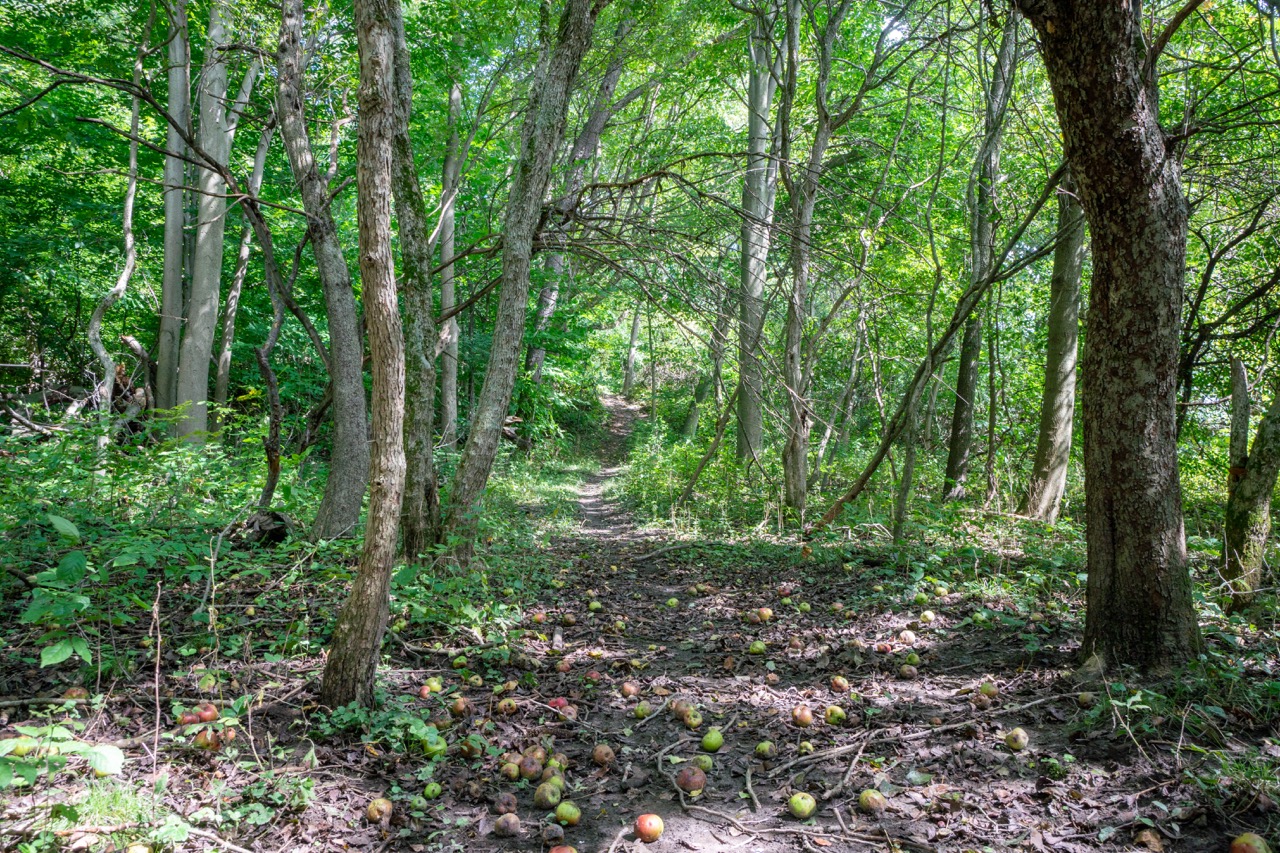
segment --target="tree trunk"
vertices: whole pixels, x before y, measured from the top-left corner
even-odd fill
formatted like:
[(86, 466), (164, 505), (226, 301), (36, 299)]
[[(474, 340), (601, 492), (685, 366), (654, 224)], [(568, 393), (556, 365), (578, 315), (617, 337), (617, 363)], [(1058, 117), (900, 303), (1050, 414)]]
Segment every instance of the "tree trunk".
[(1093, 266), (1083, 365), (1083, 407), (1088, 569), (1087, 614), (1082, 653), (1108, 663), (1152, 667), (1175, 665), (1195, 656), (1201, 645), (1187, 566), (1177, 456), (1175, 414), (1180, 323), (1188, 212), (1181, 188), (1179, 163), (1172, 155), (1158, 121), (1158, 86), (1138, 4), (1030, 0), (1022, 4), (1037, 30), (1068, 157), (1091, 233)]
[(403, 433), (405, 359), (392, 256), (391, 231), (393, 141), (398, 131), (396, 114), (394, 18), (399, 14), (398, 0), (355, 0), (355, 17), (359, 56), (359, 130), (357, 156), (358, 215), (361, 281), (373, 376), (371, 493), (363, 546), (357, 573), (348, 599), (336, 623), (319, 696), (321, 703), (334, 708), (353, 702), (371, 702), (382, 641), (388, 619), (390, 577), (396, 555), (400, 508), (405, 476)]
[(633, 391), (636, 377), (635, 365), (638, 352), (641, 318), (641, 302), (638, 302), (633, 312), (628, 347), (625, 359), (622, 392), (623, 398), (630, 398)]
[(1045, 376), (1038, 438), (1032, 474), (1021, 513), (1050, 522), (1056, 521), (1065, 489), (1072, 440), (1079, 323), (1081, 274), (1086, 251), (1085, 224), (1073, 183), (1068, 179), (1058, 194), (1058, 241), (1055, 251), (1051, 286)]
[(1237, 612), (1251, 603), (1261, 580), (1266, 545), (1271, 525), (1271, 501), (1280, 467), (1280, 393), (1275, 397), (1260, 423), (1247, 457), (1241, 450), (1246, 445), (1249, 417), (1248, 381), (1241, 361), (1232, 359), (1233, 391), (1232, 433), (1224, 541), (1223, 578), (1230, 596), (1228, 611)]
[[(251, 253), (253, 230), (246, 213), (242, 211), (244, 217), (236, 266), (224, 306), (215, 378), (213, 399), (215, 406), (215, 412), (211, 420), (211, 430), (217, 432), (221, 426), (217, 409), (225, 407), (228, 397), (230, 372), (237, 314)], [(270, 124), (261, 132), (252, 170), (247, 184), (249, 194), (258, 196), (261, 187), (266, 160), (275, 126)]]
[[(995, 222), (997, 216), (996, 191), (999, 174), (1002, 133), (1016, 65), (1018, 15), (1011, 13), (1006, 17), (991, 73), (984, 94), (984, 132), (968, 189), (968, 203), (970, 218), (970, 283), (980, 281), (988, 275), (993, 261)], [(961, 347), (956, 384), (956, 395), (944, 481), (944, 500), (958, 500), (964, 497), (974, 435), (974, 420), (979, 358), (982, 348), (982, 317), (975, 313), (967, 322)], [(980, 41), (979, 63), (986, 64), (985, 41)]]
[(700, 407), (711, 396), (713, 385), (712, 377), (707, 373), (699, 376), (695, 386), (694, 394), (681, 429), (681, 437), (688, 440), (696, 439)]
[[(452, 261), (455, 249), (455, 220), (456, 200), (459, 186), (461, 161), (459, 130), (461, 111), (461, 84), (455, 81), (450, 88), (448, 115), (450, 132), (443, 171), (442, 194), (445, 206), (441, 214), (440, 233), (441, 282), (440, 305), (442, 314), (452, 311), (456, 303), (454, 265)], [(440, 366), (441, 379), (440, 428), (442, 446), (451, 450), (457, 447), (459, 326), (456, 316), (450, 316), (445, 322), (443, 333), (444, 344)]]
[(522, 135), (521, 153), (512, 182), (503, 226), (501, 288), (488, 367), (477, 404), (470, 420), (471, 426), (452, 488), (445, 530), (461, 541), (455, 556), (466, 562), (474, 539), (476, 505), (485, 487), (495, 459), (516, 378), (530, 283), (529, 276), (534, 239), (554, 159), (564, 132), (570, 93), (584, 55), (590, 48), (596, 17), (608, 0), (567, 0), (560, 20), (556, 43), (548, 61), (544, 78), (536, 80)]
[[(212, 348), (219, 310), (226, 207), (226, 184), (220, 169), (202, 166), (197, 171), (197, 218), (185, 331), (181, 342), (176, 403), (188, 406), (177, 426), (178, 435), (202, 444), (208, 431), (209, 366), (212, 360)], [(239, 116), (249, 98), (258, 70), (257, 59), (251, 62), (231, 110), (227, 109), (228, 78), (226, 45), (228, 41), (226, 0), (215, 0), (211, 7), (206, 49), (198, 95), (199, 119), (197, 142), (214, 163), (223, 168), (227, 167)]]
[(748, 153), (742, 198), (743, 218), (741, 240), (739, 327), (737, 429), (737, 458), (751, 462), (760, 458), (763, 440), (763, 372), (759, 354), (764, 318), (764, 290), (776, 192), (777, 162), (771, 155), (773, 135), (769, 119), (778, 76), (771, 38), (772, 16), (763, 14), (756, 19), (748, 45), (750, 61), (748, 85)]
[[(562, 280), (565, 274), (565, 258), (560, 252), (552, 252), (547, 255), (544, 266), (548, 278), (539, 293), (533, 331), (536, 336), (546, 332), (557, 305)], [(545, 361), (546, 351), (538, 338), (528, 346), (525, 361), (525, 370), (535, 385), (541, 384), (543, 366)]]
[(307, 216), (312, 249), (325, 298), (329, 335), (329, 372), (332, 385), (334, 433), (328, 479), (311, 533), (315, 539), (331, 539), (352, 534), (357, 525), (369, 475), (369, 454), (363, 376), (363, 349), (352, 282), (330, 206), (328, 182), (321, 176), (309, 137), (305, 114), (304, 8), (302, 0), (284, 0), (278, 56), (277, 116), (294, 178), (298, 186)]
[(409, 562), (418, 562), (440, 539), (440, 508), (433, 452), (437, 355), (439, 342), (434, 313), (430, 272), (432, 259), (426, 207), (416, 170), (414, 151), (408, 130), (412, 107), (412, 75), (400, 3), (392, 1), (389, 6), (395, 41), (395, 135), (393, 141), (392, 186), (398, 224), (405, 285), (406, 347), (406, 401), (404, 436), (407, 470), (404, 501), (401, 511), (404, 533), (404, 552)]
[[(131, 139), (128, 150), (127, 180), (122, 215), (122, 233), (124, 249), (124, 264), (115, 284), (101, 299), (92, 314), (87, 327), (88, 342), (103, 369), (102, 380), (98, 383), (97, 392), (101, 431), (98, 437), (98, 448), (104, 450), (110, 439), (110, 419), (113, 409), (117, 372), (117, 365), (110, 352), (102, 342), (101, 327), (106, 313), (125, 293), (137, 266), (137, 252), (133, 223), (138, 180), (138, 139), (141, 102), (136, 96), (131, 99), (130, 134)], [(145, 42), (137, 48), (133, 72), (133, 86), (140, 87), (143, 77), (143, 63), (148, 51)], [(149, 30), (143, 38), (149, 38)]]
[[(167, 410), (176, 406), (179, 356), (184, 308), (185, 231), (185, 173), (187, 148), (176, 128), (168, 125), (164, 166), (164, 254), (157, 353), (156, 403), (158, 408)], [(168, 47), (168, 96), (166, 110), (185, 127), (190, 125), (190, 47), (187, 26), (186, 0), (173, 0), (169, 6), (171, 17)]]

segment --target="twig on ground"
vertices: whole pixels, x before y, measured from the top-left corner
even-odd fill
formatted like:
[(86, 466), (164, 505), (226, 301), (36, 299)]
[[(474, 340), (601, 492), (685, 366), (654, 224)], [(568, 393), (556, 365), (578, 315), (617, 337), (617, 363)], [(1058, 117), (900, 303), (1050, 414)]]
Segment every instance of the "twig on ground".
[(752, 770), (749, 763), (745, 771), (745, 787), (751, 801), (753, 811), (759, 811), (761, 807), (758, 798), (754, 791), (751, 778)]

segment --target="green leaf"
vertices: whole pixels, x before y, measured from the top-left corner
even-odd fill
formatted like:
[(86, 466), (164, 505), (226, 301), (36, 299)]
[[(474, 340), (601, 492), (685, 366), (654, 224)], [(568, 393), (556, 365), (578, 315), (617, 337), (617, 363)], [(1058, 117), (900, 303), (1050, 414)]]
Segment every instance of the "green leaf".
[(59, 563), (56, 574), (57, 579), (63, 583), (72, 584), (79, 583), (85, 576), (87, 572), (87, 557), (83, 551), (77, 550), (65, 555)]
[(70, 640), (65, 638), (41, 650), (41, 668), (56, 665), (65, 661), (72, 655), (74, 650)]
[(46, 518), (49, 522), (61, 536), (73, 542), (80, 542), (81, 536), (76, 525), (67, 519), (61, 516), (53, 514), (47, 514)]
[(93, 660), (91, 652), (86, 641), (80, 637), (73, 637), (70, 642), (74, 652), (86, 663), (92, 664)]
[(100, 744), (95, 746), (85, 754), (91, 768), (99, 775), (116, 775), (122, 771), (124, 763), (124, 754), (119, 748), (111, 744)]

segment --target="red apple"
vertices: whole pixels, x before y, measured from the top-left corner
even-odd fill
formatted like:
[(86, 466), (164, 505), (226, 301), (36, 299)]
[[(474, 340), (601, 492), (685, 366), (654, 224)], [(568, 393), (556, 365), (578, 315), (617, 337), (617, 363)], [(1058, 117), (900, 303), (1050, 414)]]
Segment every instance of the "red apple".
[(655, 814), (642, 814), (635, 820), (635, 833), (638, 839), (645, 843), (652, 843), (658, 841), (664, 830), (664, 825), (661, 817)]

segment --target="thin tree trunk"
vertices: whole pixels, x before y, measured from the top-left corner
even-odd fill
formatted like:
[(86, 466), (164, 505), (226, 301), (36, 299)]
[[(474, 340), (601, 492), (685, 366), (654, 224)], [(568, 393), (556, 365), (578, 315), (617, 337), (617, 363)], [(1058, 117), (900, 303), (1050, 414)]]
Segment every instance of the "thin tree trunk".
[(763, 441), (763, 373), (759, 352), (764, 320), (764, 292), (777, 180), (777, 161), (771, 154), (774, 136), (769, 119), (778, 76), (771, 36), (773, 14), (761, 14), (755, 21), (748, 44), (750, 64), (748, 74), (748, 152), (742, 199), (743, 219), (742, 223), (738, 338), (739, 342), (738, 363), (737, 458), (749, 462), (760, 458)]
[[(560, 252), (553, 252), (548, 254), (544, 262), (547, 278), (546, 282), (540, 290), (534, 323), (534, 335), (539, 336), (546, 332), (557, 305), (562, 280), (565, 275), (565, 258)], [(545, 361), (546, 351), (538, 337), (527, 349), (524, 367), (535, 385), (541, 384), (543, 366)]]
[[(138, 137), (141, 105), (138, 97), (134, 97), (131, 104), (130, 133), (131, 140), (128, 151), (127, 181), (122, 214), (122, 233), (124, 249), (124, 264), (115, 284), (101, 299), (92, 314), (87, 327), (88, 341), (102, 368), (103, 374), (96, 393), (101, 421), (97, 442), (100, 449), (105, 448), (110, 438), (110, 419), (113, 409), (117, 370), (117, 366), (110, 352), (102, 342), (101, 327), (106, 313), (125, 293), (137, 266), (137, 251), (133, 226), (133, 221), (138, 179)], [(133, 86), (141, 86), (143, 74), (143, 62), (148, 50), (145, 43), (138, 45), (133, 70)]]
[(401, 511), (406, 559), (416, 563), (440, 540), (440, 506), (434, 460), (434, 432), (436, 373), (439, 339), (433, 309), (431, 278), (432, 255), (425, 202), (418, 179), (409, 128), (412, 105), (412, 81), (410, 59), (400, 4), (390, 3), (395, 41), (395, 135), (393, 141), (392, 186), (399, 231), (405, 285), (406, 355), (404, 442), (407, 466), (404, 501)]
[(902, 474), (895, 497), (892, 527), (892, 539), (895, 544), (901, 543), (904, 535), (909, 500), (914, 478), (917, 455), (916, 426), (916, 413), (914, 405), (907, 412), (907, 425), (903, 432), (904, 454)]
[(629, 342), (624, 365), (624, 374), (622, 392), (623, 398), (630, 398), (633, 391), (636, 377), (635, 365), (638, 352), (641, 321), (641, 308), (642, 302), (638, 302), (633, 312), (630, 331)]
[(1031, 479), (1021, 513), (1050, 522), (1056, 521), (1065, 489), (1072, 441), (1076, 379), (1082, 268), (1087, 249), (1084, 217), (1075, 194), (1074, 183), (1067, 179), (1058, 193), (1058, 241), (1055, 251), (1051, 284), (1045, 376), (1038, 437)]
[(1181, 186), (1180, 167), (1159, 124), (1156, 58), (1168, 31), (1149, 49), (1138, 4), (1072, 2), (1051, 4), (1032, 0), (1021, 5), (1036, 28), (1069, 160), (1089, 225), (1093, 265), (1083, 367), (1083, 406), (1088, 568), (1087, 611), (1082, 653), (1107, 663), (1152, 667), (1174, 666), (1194, 657), (1201, 647), (1187, 565), (1177, 457), (1175, 406), (1188, 213)]
[[(442, 190), (444, 209), (441, 216), (440, 231), (441, 284), (440, 305), (442, 314), (449, 314), (456, 304), (455, 285), (455, 268), (452, 260), (455, 249), (455, 222), (456, 200), (459, 186), (461, 162), (459, 127), (461, 112), (461, 84), (455, 80), (450, 89), (448, 115), (450, 134), (444, 164)], [(459, 326), (456, 316), (448, 316), (443, 331), (443, 348), (440, 366), (441, 380), (440, 418), (441, 422), (441, 446), (453, 450), (457, 447)]]
[(1232, 359), (1232, 421), (1227, 504), (1225, 515), (1223, 578), (1230, 596), (1228, 610), (1238, 612), (1252, 603), (1261, 580), (1266, 547), (1271, 525), (1271, 501), (1280, 467), (1280, 393), (1275, 397), (1260, 423), (1251, 448), (1247, 447), (1249, 419), (1248, 379), (1240, 359)]
[(551, 170), (565, 127), (569, 97), (583, 57), (590, 48), (596, 17), (608, 0), (567, 0), (562, 12), (555, 45), (548, 60), (545, 77), (536, 81), (522, 136), (521, 152), (509, 195), (503, 229), (501, 289), (488, 368), (453, 485), (445, 530), (458, 538), (457, 558), (464, 563), (469, 558), (475, 531), (477, 503), (485, 487), (495, 459), (516, 378), (530, 283), (529, 275), (534, 239)]
[(355, 16), (360, 68), (357, 174), (361, 280), (373, 375), (371, 492), (363, 548), (351, 593), (336, 623), (320, 691), (320, 702), (332, 708), (355, 702), (370, 704), (388, 615), (390, 579), (396, 555), (401, 501), (406, 474), (403, 441), (405, 359), (391, 244), (393, 145), (399, 129), (396, 113), (395, 58), (396, 35), (394, 21), (399, 14), (398, 0), (355, 0)]
[(291, 167), (307, 214), (312, 249), (325, 297), (329, 334), (329, 371), (332, 385), (334, 434), (328, 478), (312, 530), (314, 539), (331, 539), (353, 534), (356, 529), (369, 475), (369, 452), (363, 377), (363, 347), (351, 278), (330, 206), (328, 184), (319, 171), (306, 125), (305, 104), (304, 8), (302, 0), (284, 0), (278, 56), (277, 116)]
[[(253, 230), (247, 215), (242, 212), (244, 217), (236, 266), (224, 306), (213, 397), (215, 411), (211, 418), (211, 431), (216, 432), (220, 429), (218, 410), (225, 407), (228, 397), (230, 372), (237, 314), (251, 253)], [(261, 132), (252, 170), (247, 184), (249, 193), (256, 197), (261, 189), (266, 160), (274, 130), (274, 124), (269, 124)]]
[[(157, 350), (156, 403), (158, 408), (167, 410), (176, 406), (178, 370), (184, 305), (185, 233), (185, 176), (187, 148), (176, 128), (168, 125), (164, 169), (164, 254)], [(190, 46), (187, 25), (187, 0), (171, 0), (167, 77), (168, 87), (167, 112), (186, 128), (190, 126)]]
[(681, 429), (681, 437), (688, 440), (696, 439), (700, 408), (711, 395), (713, 386), (712, 377), (708, 374), (703, 374), (698, 377), (695, 387), (694, 394)]
[[(1010, 11), (1003, 27), (989, 83), (984, 88), (984, 132), (968, 191), (968, 204), (970, 216), (970, 283), (980, 281), (988, 275), (993, 257), (997, 201), (996, 192), (1000, 169), (1000, 153), (1004, 122), (1016, 67), (1018, 15)], [(978, 362), (982, 347), (982, 317), (976, 313), (968, 319), (960, 351), (956, 387), (956, 395), (944, 481), (944, 500), (960, 500), (966, 495), (965, 483), (968, 473), (974, 436), (974, 418), (978, 376)], [(979, 62), (985, 63), (984, 50), (980, 49)]]
[(226, 0), (215, 0), (210, 9), (205, 61), (201, 72), (198, 98), (200, 122), (197, 131), (197, 144), (216, 166), (201, 166), (198, 170), (196, 231), (185, 329), (180, 349), (177, 403), (188, 406), (177, 426), (178, 435), (198, 443), (204, 442), (208, 429), (209, 366), (212, 360), (212, 348), (219, 310), (226, 208), (226, 183), (221, 171), (227, 167), (239, 116), (248, 101), (259, 67), (256, 59), (252, 59), (230, 113), (226, 106), (228, 89), (227, 52), (223, 49), (229, 41)]

